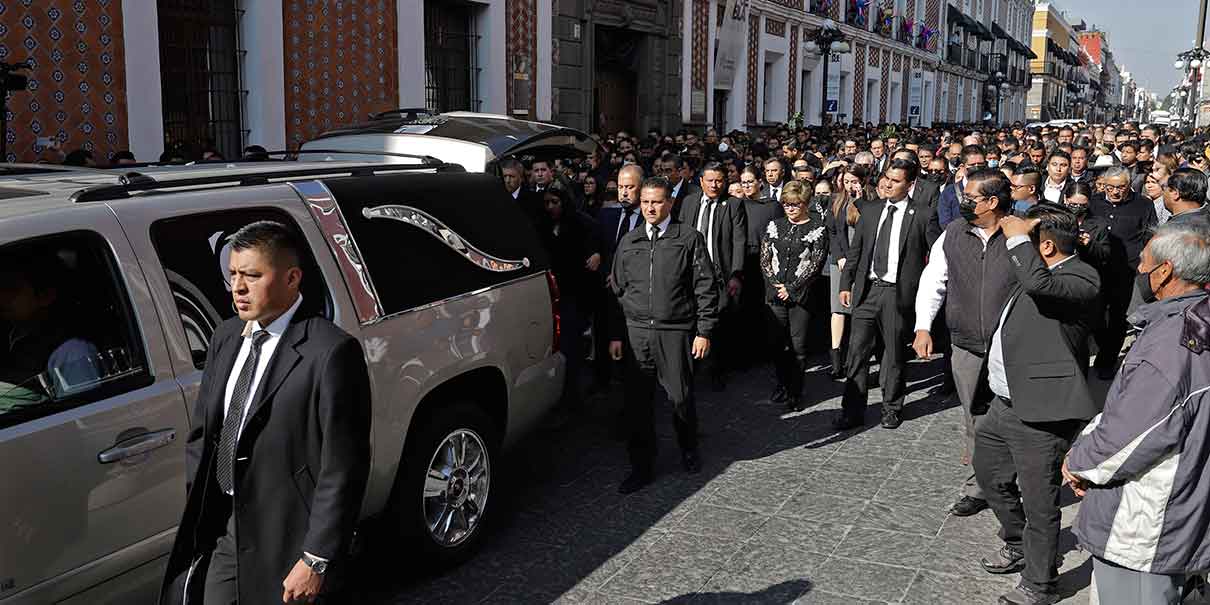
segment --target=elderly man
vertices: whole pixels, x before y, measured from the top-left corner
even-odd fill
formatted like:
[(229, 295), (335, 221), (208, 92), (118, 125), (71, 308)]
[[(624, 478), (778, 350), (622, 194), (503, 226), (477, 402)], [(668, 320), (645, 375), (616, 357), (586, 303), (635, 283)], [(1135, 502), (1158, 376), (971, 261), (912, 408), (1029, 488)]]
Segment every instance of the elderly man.
[(1104, 171), (1101, 178), (1105, 188), (1105, 197), (1095, 197), (1090, 203), (1090, 216), (1104, 218), (1108, 223), (1111, 247), (1111, 260), (1105, 271), (1103, 289), (1106, 317), (1103, 327), (1097, 330), (1098, 353), (1095, 364), (1099, 377), (1104, 380), (1112, 379), (1119, 354), (1127, 332), (1126, 315), (1131, 301), (1132, 285), (1142, 249), (1151, 230), (1157, 223), (1154, 207), (1145, 197), (1134, 194), (1130, 189), (1128, 172), (1120, 166), (1111, 166)]
[(1141, 330), (1108, 394), (1104, 409), (1076, 439), (1061, 470), (1078, 495), (1085, 496), (1074, 527), (1081, 546), (1094, 556), (1094, 572), (1101, 605), (1177, 604), (1186, 575), (1210, 570), (1210, 535), (1206, 521), (1210, 516), (1210, 478), (1206, 462), (1210, 455), (1210, 337), (1210, 298), (1205, 288), (1210, 279), (1210, 229), (1202, 223), (1162, 225), (1142, 252), (1136, 283), (1145, 303), (1130, 318)]

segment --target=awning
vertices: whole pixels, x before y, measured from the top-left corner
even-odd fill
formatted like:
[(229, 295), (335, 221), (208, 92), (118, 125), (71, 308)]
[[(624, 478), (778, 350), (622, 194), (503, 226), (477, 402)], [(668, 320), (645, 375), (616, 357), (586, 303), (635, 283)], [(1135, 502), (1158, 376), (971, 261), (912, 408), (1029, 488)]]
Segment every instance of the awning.
[(996, 38), (1005, 40), (1014, 41), (1012, 37), (997, 23), (993, 22), (992, 27), (992, 32)]
[(979, 27), (978, 23), (955, 6), (947, 3), (948, 13), (947, 11), (948, 20), (963, 29), (975, 33)]

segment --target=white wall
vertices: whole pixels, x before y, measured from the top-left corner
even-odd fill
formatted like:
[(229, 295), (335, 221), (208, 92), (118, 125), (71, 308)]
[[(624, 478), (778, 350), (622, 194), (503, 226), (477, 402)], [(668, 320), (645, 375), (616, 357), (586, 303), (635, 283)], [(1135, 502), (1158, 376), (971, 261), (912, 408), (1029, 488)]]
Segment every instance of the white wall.
[(269, 150), (286, 150), (284, 50), (282, 0), (257, 0), (246, 4), (246, 11), (240, 21), (240, 40), (246, 52), (244, 64), (244, 84), (248, 92), (246, 104), (245, 127), (249, 130), (248, 144), (260, 145)]
[(508, 28), (505, 0), (489, 0), (476, 15), (476, 31), (480, 37), (476, 53), (476, 62), (480, 69), (478, 94), (481, 101), (480, 111), (499, 114), (507, 114), (507, 86), (506, 39)]
[(424, 32), (424, 0), (397, 0), (397, 58), (399, 73), (399, 107), (425, 107)]
[(158, 31), (158, 14), (156, 0), (122, 0), (124, 53), (125, 57), (128, 142), (129, 149), (139, 161), (157, 161), (162, 152), (164, 138)]

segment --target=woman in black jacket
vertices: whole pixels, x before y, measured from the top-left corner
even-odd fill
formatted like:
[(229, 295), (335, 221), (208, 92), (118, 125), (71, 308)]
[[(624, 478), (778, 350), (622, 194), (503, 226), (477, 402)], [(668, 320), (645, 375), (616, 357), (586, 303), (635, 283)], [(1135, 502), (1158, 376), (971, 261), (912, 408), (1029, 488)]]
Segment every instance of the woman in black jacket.
[(801, 396), (807, 353), (806, 336), (810, 318), (806, 302), (811, 285), (821, 274), (829, 249), (829, 240), (823, 218), (808, 211), (810, 200), (805, 186), (801, 182), (793, 181), (783, 186), (781, 202), (786, 215), (769, 222), (761, 238), (760, 266), (766, 282), (766, 300), (772, 316), (777, 386), (771, 400), (785, 403), (788, 410), (801, 411), (804, 407)]
[[(828, 211), (824, 218), (830, 241), (829, 257), (827, 264), (830, 286), (831, 377), (835, 379), (844, 377), (844, 356), (842, 348), (847, 318), (851, 310), (839, 303), (839, 287), (840, 277), (853, 233), (853, 229), (860, 215), (858, 204), (877, 195), (869, 193), (869, 169), (862, 165), (857, 165), (839, 171), (840, 189), (836, 191), (834, 186), (830, 187), (832, 198)], [(831, 181), (825, 181), (831, 186)]]

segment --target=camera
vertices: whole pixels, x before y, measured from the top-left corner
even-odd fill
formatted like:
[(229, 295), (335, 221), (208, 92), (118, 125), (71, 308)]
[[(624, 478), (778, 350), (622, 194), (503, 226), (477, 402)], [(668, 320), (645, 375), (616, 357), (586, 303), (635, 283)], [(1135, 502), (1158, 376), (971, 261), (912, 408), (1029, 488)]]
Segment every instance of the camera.
[(0, 61), (0, 89), (6, 92), (11, 91), (22, 91), (27, 89), (29, 81), (28, 76), (17, 71), (33, 69), (28, 61), (11, 64)]

